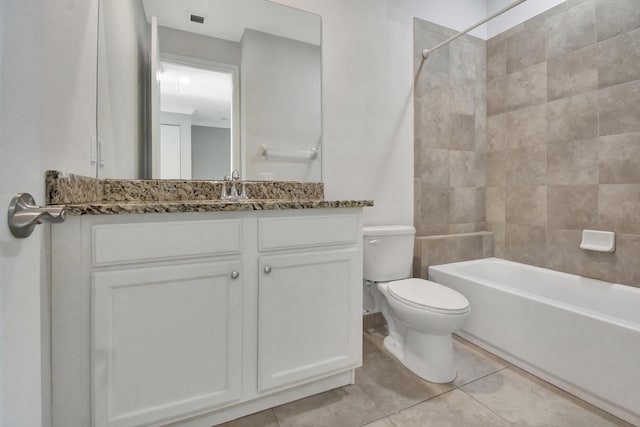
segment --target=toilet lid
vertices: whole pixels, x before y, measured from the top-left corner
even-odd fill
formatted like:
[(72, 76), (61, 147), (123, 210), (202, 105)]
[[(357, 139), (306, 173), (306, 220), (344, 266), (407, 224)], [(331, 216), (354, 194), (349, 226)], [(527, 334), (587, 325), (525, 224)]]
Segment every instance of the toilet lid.
[(469, 302), (463, 295), (456, 291), (440, 284), (422, 279), (417, 279), (413, 278), (391, 282), (388, 287), (389, 293), (394, 297), (410, 305), (418, 306), (425, 309), (453, 314), (463, 313), (469, 311)]

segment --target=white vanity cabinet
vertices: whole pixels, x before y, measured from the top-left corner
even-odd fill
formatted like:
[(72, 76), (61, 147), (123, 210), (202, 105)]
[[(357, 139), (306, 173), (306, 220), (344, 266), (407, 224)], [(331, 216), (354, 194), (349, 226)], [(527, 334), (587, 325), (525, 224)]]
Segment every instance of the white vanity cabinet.
[(361, 344), (361, 331), (354, 328), (344, 328), (354, 321), (354, 314), (359, 312), (361, 291), (350, 284), (361, 278), (362, 258), (359, 248), (360, 235), (358, 217), (338, 216), (283, 218), (264, 218), (259, 220), (259, 320), (258, 324), (259, 390), (264, 392), (289, 386), (359, 364)]
[(361, 297), (362, 265), (360, 208), (245, 212), (127, 215), (70, 217), (67, 222), (52, 228), (52, 278), (51, 301), (53, 426), (208, 426), (352, 382), (354, 369), (361, 364)]
[(97, 272), (92, 274), (93, 294), (92, 356), (93, 409), (96, 426), (123, 426), (141, 425), (227, 404), (239, 399), (241, 390), (242, 284), (233, 272), (240, 270), (240, 260), (231, 261), (209, 262)]

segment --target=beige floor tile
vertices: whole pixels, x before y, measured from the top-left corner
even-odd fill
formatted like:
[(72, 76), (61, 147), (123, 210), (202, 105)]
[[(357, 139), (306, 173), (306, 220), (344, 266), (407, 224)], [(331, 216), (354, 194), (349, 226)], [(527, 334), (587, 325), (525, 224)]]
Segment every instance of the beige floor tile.
[(273, 412), (274, 411), (270, 409), (247, 416), (222, 424), (218, 427), (278, 427), (279, 425), (277, 420)]
[(378, 409), (373, 401), (356, 385), (350, 385), (276, 407), (274, 412), (281, 427), (358, 427), (383, 417), (383, 413)]
[(385, 324), (372, 328), (370, 332), (366, 332), (363, 337), (366, 342), (371, 345), (369, 348), (376, 348), (381, 351), (385, 351), (384, 348), (384, 339), (388, 334), (388, 329), (385, 322)]
[(506, 367), (508, 363), (468, 342), (457, 338), (454, 341), (454, 361), (457, 371), (457, 376), (453, 384), (458, 387), (500, 370)]
[(622, 421), (560, 390), (555, 387), (516, 368), (510, 367), (462, 387), (464, 391), (509, 422), (518, 426), (560, 426), (564, 427), (603, 426), (624, 426), (629, 425)]
[(393, 424), (389, 418), (385, 418), (376, 421), (365, 426), (363, 427), (397, 427)]
[(453, 388), (453, 384), (434, 384), (423, 380), (411, 372), (398, 361), (379, 348), (369, 338), (365, 338), (365, 346), (370, 350), (363, 355), (363, 367), (356, 370), (356, 384), (372, 399), (385, 415), (391, 414), (443, 393)]
[(505, 427), (509, 424), (460, 390), (454, 390), (445, 394), (402, 411), (390, 417), (392, 422), (398, 427), (471, 427), (489, 427), (494, 426)]

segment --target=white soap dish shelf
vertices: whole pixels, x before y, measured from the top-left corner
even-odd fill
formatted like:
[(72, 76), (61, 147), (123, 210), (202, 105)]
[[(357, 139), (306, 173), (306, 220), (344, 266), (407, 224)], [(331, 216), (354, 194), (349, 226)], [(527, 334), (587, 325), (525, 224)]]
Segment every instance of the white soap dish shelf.
[(581, 249), (600, 252), (615, 252), (615, 232), (588, 230), (583, 230), (582, 236), (582, 240), (579, 246)]

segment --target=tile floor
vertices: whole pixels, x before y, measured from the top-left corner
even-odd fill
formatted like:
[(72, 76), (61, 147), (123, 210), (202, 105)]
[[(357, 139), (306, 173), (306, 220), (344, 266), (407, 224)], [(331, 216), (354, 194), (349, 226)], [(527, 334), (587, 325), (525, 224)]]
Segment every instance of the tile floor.
[(381, 327), (364, 333), (363, 366), (356, 371), (356, 384), (347, 386), (293, 402), (224, 424), (224, 427), (402, 427), (532, 426), (585, 427), (629, 426), (631, 425), (529, 374), (464, 340), (456, 339), (454, 345), (458, 374), (456, 380), (447, 384), (434, 384), (421, 380), (384, 351), (382, 341), (387, 331)]

